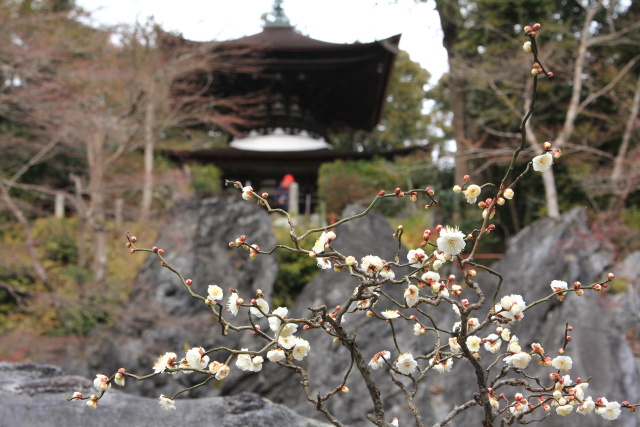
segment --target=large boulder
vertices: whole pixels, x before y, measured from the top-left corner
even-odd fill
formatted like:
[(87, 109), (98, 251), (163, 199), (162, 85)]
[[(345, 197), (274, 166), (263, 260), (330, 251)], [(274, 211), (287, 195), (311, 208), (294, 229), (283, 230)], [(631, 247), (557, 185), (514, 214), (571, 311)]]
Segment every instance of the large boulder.
[(176, 399), (176, 410), (165, 412), (158, 407), (156, 399), (129, 395), (113, 389), (108, 391), (99, 402), (99, 407), (95, 410), (88, 409), (83, 401), (66, 402), (66, 398), (78, 390), (86, 396), (96, 393), (91, 380), (78, 376), (67, 376), (56, 366), (25, 363), (15, 364), (0, 362), (0, 398), (2, 405), (0, 425), (16, 427), (78, 427), (82, 426), (109, 427), (116, 425), (127, 425), (139, 427), (171, 427), (189, 425), (227, 427), (276, 427), (285, 426), (320, 427), (326, 424), (300, 416), (283, 405), (275, 404), (255, 394), (246, 393), (235, 396), (194, 399)]
[[(593, 376), (588, 391), (594, 398), (604, 396), (611, 400), (637, 402), (640, 398), (638, 371), (629, 345), (625, 342), (622, 326), (614, 315), (616, 305), (606, 293), (587, 292), (583, 298), (570, 294), (564, 302), (554, 301), (536, 306), (526, 312), (524, 320), (512, 328), (525, 349), (533, 342), (540, 342), (553, 357), (563, 343), (565, 321), (575, 327), (566, 353), (574, 359), (574, 367), (570, 373), (572, 378)], [(580, 281), (586, 285), (603, 278), (612, 262), (612, 252), (609, 247), (591, 238), (584, 210), (577, 209), (565, 214), (560, 220), (544, 219), (537, 221), (513, 238), (504, 257), (491, 267), (504, 276), (501, 294), (521, 294), (528, 304), (550, 294), (551, 280)], [(421, 385), (415, 400), (420, 407), (426, 426), (439, 421), (455, 406), (470, 400), (477, 388), (470, 365), (457, 360), (451, 373), (441, 376), (432, 371)], [(393, 259), (398, 249), (397, 241), (392, 238), (393, 230), (384, 219), (376, 215), (369, 215), (338, 228), (334, 247), (342, 253), (359, 258), (372, 252), (386, 259)], [(341, 383), (350, 361), (344, 347), (334, 343), (322, 331), (308, 331), (300, 334), (311, 343), (311, 351), (302, 364), (309, 374), (312, 389), (324, 393)], [(263, 370), (268, 381), (225, 382), (224, 392), (254, 391), (277, 402), (285, 403), (299, 413), (312, 417), (322, 417), (299, 390), (299, 378), (268, 363)], [(309, 315), (308, 308), (326, 304), (329, 308), (342, 303), (352, 292), (358, 281), (345, 272), (337, 273), (329, 270), (320, 272), (304, 289), (291, 311), (294, 316)], [(370, 425), (364, 416), (374, 410), (366, 388), (356, 371), (346, 381), (351, 393), (336, 396), (327, 403), (328, 408), (344, 423), (351, 426)], [(394, 360), (398, 355), (393, 342), (390, 327), (357, 313), (349, 316), (345, 328), (356, 331), (362, 353), (368, 359), (381, 350), (391, 350)], [(414, 424), (402, 393), (389, 379), (385, 368), (373, 372), (383, 399), (388, 420), (398, 416), (401, 426)], [(413, 335), (412, 322), (393, 321), (401, 351), (421, 354), (433, 347), (433, 334), (417, 337)], [(450, 307), (443, 303), (440, 307), (426, 307), (427, 311), (442, 329), (450, 330), (456, 319)], [(561, 420), (563, 426), (601, 426), (604, 420), (597, 415), (583, 416), (574, 414)], [(473, 408), (454, 420), (454, 425), (477, 425), (482, 415), (479, 408)], [(486, 296), (491, 299), (497, 283), (495, 276), (481, 272), (478, 279)], [(632, 427), (639, 425), (636, 417), (624, 411), (617, 424)], [(547, 382), (550, 369), (532, 365), (527, 371), (538, 375)], [(390, 286), (384, 291), (401, 302), (404, 287)], [(558, 416), (553, 416), (541, 425), (559, 426)], [(382, 301), (375, 307), (378, 312), (391, 307)], [(502, 389), (512, 401), (515, 390)], [(482, 351), (483, 357), (490, 361), (492, 355)], [(485, 336), (494, 331), (492, 327), (480, 336)]]
[[(234, 334), (224, 337), (210, 310), (201, 301), (191, 297), (177, 276), (166, 268), (161, 267), (160, 262), (154, 254), (150, 254), (134, 283), (129, 300), (115, 324), (95, 331), (90, 349), (79, 349), (71, 365), (63, 367), (68, 371), (87, 376), (98, 373), (111, 374), (121, 367), (135, 373), (149, 373), (158, 356), (170, 350), (183, 357), (185, 348), (200, 346), (207, 348), (223, 345), (235, 348), (248, 347), (254, 338), (244, 334)], [(276, 244), (270, 220), (264, 209), (251, 202), (236, 199), (214, 198), (201, 201), (196, 200), (181, 203), (164, 222), (156, 242), (137, 242), (142, 247), (156, 246), (165, 250), (164, 256), (168, 263), (193, 282), (192, 290), (206, 297), (208, 285), (218, 284), (228, 297), (230, 288), (236, 289), (244, 296), (254, 295), (256, 289), (262, 289), (267, 295), (271, 294), (277, 273), (277, 262), (274, 257), (263, 256), (251, 260), (246, 251), (228, 247), (230, 242), (242, 235), (248, 236), (250, 243), (270, 248)], [(128, 386), (126, 391), (146, 396), (171, 395), (179, 386), (191, 386), (202, 379), (196, 375), (175, 377), (161, 376)], [(192, 397), (219, 394), (220, 386), (198, 388), (188, 394)], [(132, 256), (146, 256), (143, 252)], [(177, 377), (180, 385), (173, 383)]]

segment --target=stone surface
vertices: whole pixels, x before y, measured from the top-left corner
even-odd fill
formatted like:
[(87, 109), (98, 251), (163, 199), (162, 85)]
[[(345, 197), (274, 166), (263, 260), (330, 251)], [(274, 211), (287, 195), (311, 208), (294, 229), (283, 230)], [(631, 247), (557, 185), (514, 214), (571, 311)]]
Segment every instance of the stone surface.
[(100, 427), (125, 426), (148, 427), (170, 427), (190, 425), (225, 427), (278, 427), (285, 426), (320, 427), (326, 424), (300, 416), (284, 406), (273, 403), (254, 394), (244, 393), (236, 396), (193, 399), (176, 399), (176, 410), (167, 412), (160, 409), (157, 404), (157, 399), (129, 395), (115, 389), (109, 390), (99, 402), (99, 407), (94, 410), (87, 408), (84, 401), (67, 402), (66, 398), (76, 391), (81, 391), (86, 396), (96, 393), (90, 380), (77, 376), (64, 376), (61, 369), (50, 365), (0, 363), (0, 426), (5, 427), (76, 427), (85, 426)]
[[(616, 400), (640, 401), (639, 377), (632, 349), (624, 337), (637, 320), (632, 314), (631, 298), (587, 291), (582, 298), (571, 294), (562, 303), (555, 301), (533, 307), (525, 313), (525, 320), (512, 328), (525, 350), (533, 342), (540, 342), (553, 357), (562, 344), (565, 321), (575, 328), (567, 352), (574, 360), (571, 378), (593, 376), (588, 395)], [(148, 373), (156, 355), (172, 350), (180, 354), (185, 346), (201, 345), (205, 348), (225, 343), (232, 347), (260, 348), (264, 342), (253, 337), (220, 339), (220, 330), (209, 314), (180, 288), (180, 283), (157, 265), (157, 260), (150, 260), (143, 269), (127, 310), (131, 314), (97, 340), (86, 375), (113, 372), (120, 366), (141, 368)], [(162, 231), (157, 245), (165, 248), (171, 262), (194, 281), (194, 290), (203, 294), (208, 284), (217, 283), (224, 289), (235, 287), (247, 296), (260, 286), (268, 295), (276, 273), (274, 257), (260, 257), (250, 261), (244, 251), (231, 250), (225, 245), (241, 234), (263, 239), (255, 241), (262, 247), (270, 247), (273, 242), (266, 214), (250, 203), (213, 200), (201, 205), (186, 206)], [(504, 275), (502, 294), (520, 294), (530, 303), (550, 293), (549, 283), (557, 278), (571, 284), (577, 280), (586, 285), (605, 277), (614, 260), (612, 248), (592, 238), (584, 211), (577, 208), (558, 220), (541, 219), (513, 238), (504, 257), (490, 267)], [(298, 376), (266, 361), (261, 373), (243, 373), (232, 367), (232, 373), (224, 382), (201, 388), (190, 396), (232, 395), (253, 392), (286, 406), (305, 416), (324, 419), (307, 400), (301, 390)], [(427, 426), (437, 422), (454, 407), (471, 399), (476, 386), (468, 365), (457, 360), (451, 373), (444, 375), (429, 372), (416, 397)], [(372, 214), (338, 227), (334, 247), (343, 254), (360, 257), (373, 253), (389, 261), (397, 255), (398, 243), (391, 237), (394, 231), (383, 217)], [(311, 352), (301, 364), (309, 374), (313, 391), (325, 393), (342, 382), (350, 359), (344, 347), (333, 343), (322, 331), (312, 330), (297, 333), (310, 342)], [(324, 304), (331, 308), (347, 299), (358, 282), (347, 273), (323, 270), (307, 285), (290, 311), (291, 316), (309, 315), (308, 308)], [(351, 393), (334, 396), (327, 405), (344, 424), (357, 427), (369, 425), (364, 415), (372, 412), (372, 404), (358, 373), (354, 371), (346, 381)], [(356, 331), (362, 353), (367, 360), (381, 350), (391, 350), (393, 359), (398, 357), (389, 326), (380, 321), (372, 322), (361, 313), (348, 316), (345, 328)], [(398, 417), (401, 425), (414, 425), (401, 392), (389, 379), (388, 371), (384, 368), (372, 373), (382, 394), (387, 418)], [(417, 337), (413, 335), (413, 322), (397, 320), (394, 324), (400, 351), (423, 354), (432, 350), (433, 334)], [(149, 396), (174, 393), (182, 386), (194, 384), (196, 375), (164, 376), (133, 388), (136, 393)], [(555, 415), (541, 425), (590, 427), (603, 426), (603, 419), (595, 415), (585, 417), (572, 414), (561, 419)], [(443, 304), (425, 309), (442, 330), (451, 330), (456, 318), (450, 306)], [(481, 272), (477, 278), (487, 298), (491, 298), (497, 283), (496, 277)], [(479, 409), (473, 409), (454, 420), (453, 425), (478, 425)], [(616, 425), (638, 427), (638, 419), (625, 411)], [(384, 291), (401, 302), (404, 286), (388, 286)], [(532, 366), (527, 371), (547, 379), (551, 369)], [(392, 306), (383, 300), (375, 308), (379, 312)], [(512, 401), (514, 390), (502, 389)], [(400, 253), (400, 261), (407, 260), (404, 248)], [(351, 206), (345, 215), (360, 212)], [(479, 335), (485, 336), (494, 331), (492, 327)], [(629, 260), (630, 268), (640, 264)], [(462, 296), (474, 299), (470, 292)], [(492, 356), (483, 351), (484, 358)]]
[[(562, 344), (565, 321), (575, 327), (567, 353), (574, 359), (574, 367), (570, 373), (573, 378), (594, 376), (587, 394), (595, 398), (605, 396), (612, 400), (637, 402), (640, 397), (638, 371), (631, 351), (624, 339), (623, 327), (614, 315), (616, 306), (608, 295), (589, 293), (582, 297), (568, 296), (565, 301), (539, 305), (526, 312), (524, 321), (513, 328), (525, 350), (533, 342), (540, 342), (553, 357)], [(586, 285), (605, 277), (612, 260), (612, 250), (590, 239), (584, 210), (572, 210), (559, 220), (543, 219), (531, 225), (512, 240), (504, 257), (491, 267), (505, 276), (501, 292), (522, 294), (529, 303), (550, 293), (549, 283), (556, 278), (572, 284), (577, 279)], [(421, 385), (416, 399), (428, 426), (443, 418), (456, 404), (462, 404), (472, 398), (476, 386), (470, 366), (457, 360), (451, 373), (442, 376), (431, 371)], [(382, 258), (393, 259), (398, 243), (390, 237), (393, 232), (387, 222), (374, 214), (339, 228), (334, 246), (345, 255), (350, 254), (358, 258), (375, 250)], [(311, 387), (324, 393), (341, 382), (350, 360), (343, 346), (332, 343), (322, 332), (311, 331), (299, 334), (311, 343), (311, 353), (301, 364), (314, 380)], [(290, 373), (275, 369), (272, 364), (266, 364), (263, 374), (269, 377), (268, 386), (261, 382), (224, 383), (226, 392), (255, 391), (277, 402), (285, 402), (299, 413), (313, 417), (321, 417), (299, 391), (298, 379)], [(350, 295), (356, 284), (355, 278), (328, 270), (320, 273), (303, 291), (292, 310), (294, 316), (308, 313), (307, 307), (325, 303), (329, 307), (339, 304)], [(346, 381), (351, 393), (334, 397), (327, 405), (340, 420), (351, 426), (366, 426), (365, 413), (372, 413), (372, 405), (365, 388), (356, 372)], [(362, 352), (367, 359), (382, 350), (391, 350), (394, 360), (398, 355), (391, 338), (391, 329), (382, 323), (369, 321), (361, 314), (353, 314), (344, 325), (356, 330)], [(398, 417), (402, 426), (415, 424), (398, 388), (389, 381), (387, 370), (383, 368), (373, 373), (382, 394), (388, 419)], [(394, 321), (400, 350), (420, 354), (430, 350), (433, 335), (413, 336), (412, 322)], [(585, 417), (573, 414), (567, 417), (554, 416), (540, 425), (548, 426), (601, 426), (605, 420), (595, 415)], [(455, 318), (450, 306), (426, 307), (441, 329), (451, 330)], [(477, 425), (482, 415), (476, 407), (455, 419), (452, 425)], [(487, 297), (491, 298), (497, 282), (494, 277), (484, 272), (478, 279)], [(638, 425), (638, 419), (625, 411), (615, 425), (634, 427)], [(403, 289), (391, 286), (384, 290), (397, 299), (402, 300)], [(546, 379), (551, 372), (550, 368), (536, 369), (533, 365), (527, 372), (535, 372)], [(381, 301), (375, 308), (379, 312), (389, 307)], [(512, 400), (515, 390), (502, 389)], [(493, 332), (492, 328), (480, 335), (485, 336)], [(491, 361), (489, 353), (481, 351)]]
[[(248, 347), (255, 338), (246, 334), (231, 333), (226, 337), (222, 337), (220, 325), (216, 323), (210, 310), (200, 301), (190, 296), (177, 276), (162, 266), (156, 256), (150, 253), (135, 282), (129, 301), (122, 311), (122, 315), (115, 325), (94, 331), (94, 344), (88, 349), (79, 349), (72, 365), (62, 367), (67, 371), (86, 376), (92, 376), (99, 372), (111, 374), (121, 367), (138, 374), (149, 373), (157, 357), (170, 350), (183, 357), (185, 349), (197, 346), (208, 348), (223, 345), (235, 348)], [(145, 247), (156, 246), (165, 250), (165, 259), (185, 277), (193, 280), (192, 290), (206, 297), (208, 285), (216, 284), (224, 290), (225, 298), (229, 296), (229, 288), (237, 289), (244, 296), (254, 295), (256, 289), (262, 289), (267, 295), (271, 294), (277, 273), (277, 263), (274, 257), (262, 256), (251, 260), (247, 251), (229, 247), (228, 243), (243, 235), (247, 236), (249, 243), (271, 248), (275, 243), (270, 221), (265, 211), (254, 202), (234, 199), (214, 198), (201, 201), (185, 202), (175, 209), (161, 228), (157, 242), (137, 242)], [(201, 380), (197, 375), (183, 375), (177, 378), (179, 383), (162, 376), (127, 387), (127, 391), (149, 397), (174, 393), (179, 385), (190, 386)], [(189, 393), (190, 397), (219, 394), (219, 386), (201, 388)], [(83, 367), (80, 360), (89, 361)], [(134, 256), (146, 256), (142, 252)]]

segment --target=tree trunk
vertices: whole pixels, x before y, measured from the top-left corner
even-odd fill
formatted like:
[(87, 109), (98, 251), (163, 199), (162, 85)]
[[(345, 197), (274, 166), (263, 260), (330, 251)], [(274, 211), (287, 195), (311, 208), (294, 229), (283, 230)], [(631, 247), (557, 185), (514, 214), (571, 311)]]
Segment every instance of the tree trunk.
[(104, 162), (105, 154), (104, 146), (105, 142), (105, 136), (102, 131), (97, 130), (92, 137), (87, 147), (89, 166), (89, 182), (88, 191), (90, 199), (89, 216), (93, 223), (93, 235), (91, 245), (92, 261), (91, 268), (94, 283), (101, 284), (106, 280), (107, 260), (107, 251), (108, 237), (104, 222), (106, 218), (105, 211), (106, 205), (106, 201), (104, 189), (105, 181), (105, 166)]
[(155, 81), (152, 79), (149, 85), (149, 90), (145, 113), (144, 124), (144, 175), (142, 197), (140, 216), (140, 220), (144, 222), (149, 220), (153, 196), (154, 174), (153, 176), (154, 144), (154, 131), (153, 133), (155, 118)]

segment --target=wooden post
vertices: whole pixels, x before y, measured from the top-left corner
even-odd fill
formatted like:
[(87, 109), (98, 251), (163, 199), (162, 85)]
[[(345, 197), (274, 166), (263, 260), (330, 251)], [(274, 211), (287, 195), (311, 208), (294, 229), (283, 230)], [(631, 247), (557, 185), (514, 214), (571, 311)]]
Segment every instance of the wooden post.
[(54, 216), (56, 219), (60, 219), (64, 218), (65, 214), (65, 195), (62, 193), (56, 193), (55, 196), (54, 212)]

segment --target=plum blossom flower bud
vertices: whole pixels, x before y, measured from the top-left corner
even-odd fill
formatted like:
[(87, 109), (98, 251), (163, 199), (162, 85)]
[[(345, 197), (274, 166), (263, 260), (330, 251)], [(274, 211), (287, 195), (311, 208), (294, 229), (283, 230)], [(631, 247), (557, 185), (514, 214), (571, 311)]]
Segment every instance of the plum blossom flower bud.
[(548, 151), (551, 149), (551, 143), (547, 141), (543, 143), (543, 150)]
[(463, 179), (465, 183), (466, 182), (467, 182), (471, 180), (471, 177), (468, 175), (464, 175)]
[(90, 399), (86, 402), (87, 407), (91, 409), (96, 409), (98, 405), (98, 397), (94, 394), (95, 395), (91, 395)]
[(254, 191), (252, 187), (251, 186), (247, 186), (242, 189), (242, 197), (244, 200), (248, 200), (252, 198), (254, 193)]
[(609, 281), (610, 280), (613, 280), (615, 277), (614, 273), (610, 272), (609, 272), (607, 277)]
[(80, 400), (83, 396), (84, 395), (80, 392), (76, 392), (78, 391), (74, 392), (72, 396), (72, 400)]
[(503, 193), (504, 198), (509, 200), (513, 198), (514, 194), (514, 191), (510, 188), (506, 188)]
[(427, 194), (430, 194), (428, 195), (433, 196), (435, 193), (435, 191), (429, 187), (427, 187), (426, 190)]
[(417, 201), (417, 193), (413, 192), (410, 195), (410, 201), (415, 202)]
[(500, 197), (498, 198), (496, 203), (501, 206), (505, 204), (505, 199), (502, 197)]
[(594, 284), (593, 286), (593, 290), (596, 291), (601, 291), (602, 287), (600, 284)]
[(523, 30), (524, 30), (525, 33), (528, 33), (532, 31), (532, 27), (527, 25), (528, 26), (525, 26)]
[(103, 392), (111, 388), (108, 377), (104, 375), (100, 374), (97, 374), (96, 377), (93, 382), (94, 386), (98, 391)]
[(455, 185), (453, 188), (453, 192), (457, 194), (461, 193), (462, 191), (462, 187), (459, 185)]
[(125, 385), (125, 381), (124, 370), (122, 367), (115, 375), (114, 377), (114, 381), (117, 385), (122, 387)]
[(340, 391), (342, 394), (346, 394), (349, 393), (349, 388), (346, 386), (342, 386), (340, 390)]
[(522, 47), (523, 49), (526, 53), (530, 53), (532, 50), (532, 46), (530, 41), (526, 41), (523, 45)]
[(537, 23), (535, 23), (534, 25), (533, 23), (532, 29), (533, 31), (537, 31), (541, 28), (541, 24)]

